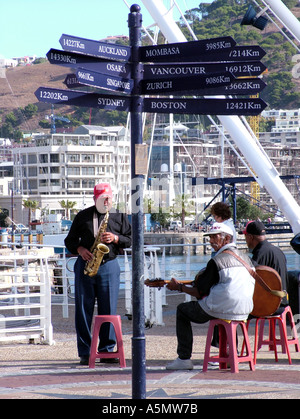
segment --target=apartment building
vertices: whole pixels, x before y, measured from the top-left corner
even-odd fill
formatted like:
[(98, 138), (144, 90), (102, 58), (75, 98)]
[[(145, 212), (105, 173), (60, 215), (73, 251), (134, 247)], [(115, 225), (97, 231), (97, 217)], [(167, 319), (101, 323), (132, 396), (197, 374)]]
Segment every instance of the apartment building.
[[(77, 211), (93, 204), (93, 190), (95, 185), (100, 182), (109, 182), (114, 192), (114, 201), (126, 209), (130, 192), (130, 143), (124, 127), (112, 127), (82, 126), (72, 134), (39, 135), (28, 145), (13, 148), (14, 168), (14, 184), (13, 193), (16, 201), (22, 204), (22, 200), (18, 201), (17, 198), (39, 200), (40, 208), (47, 212), (62, 213), (64, 212), (58, 201), (65, 200), (75, 201)], [(18, 222), (25, 222), (29, 217), (23, 214), (26, 212), (19, 203), (19, 208), (15, 208), (14, 215)], [(0, 200), (0, 206), (10, 208), (9, 196), (5, 201), (4, 195)], [(38, 212), (35, 217), (39, 218)]]

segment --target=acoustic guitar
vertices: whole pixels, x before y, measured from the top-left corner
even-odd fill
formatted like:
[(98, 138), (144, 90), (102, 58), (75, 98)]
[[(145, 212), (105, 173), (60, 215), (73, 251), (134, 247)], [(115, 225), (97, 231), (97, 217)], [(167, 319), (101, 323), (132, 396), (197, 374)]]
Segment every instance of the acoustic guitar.
[(277, 271), (267, 266), (257, 266), (255, 271), (258, 276), (264, 281), (262, 282), (256, 278), (254, 291), (253, 298), (253, 302), (254, 306), (251, 315), (258, 317), (262, 317), (271, 315), (276, 312), (276, 311), (280, 305), (282, 299), (285, 294), (282, 290), (282, 285), (280, 276)]

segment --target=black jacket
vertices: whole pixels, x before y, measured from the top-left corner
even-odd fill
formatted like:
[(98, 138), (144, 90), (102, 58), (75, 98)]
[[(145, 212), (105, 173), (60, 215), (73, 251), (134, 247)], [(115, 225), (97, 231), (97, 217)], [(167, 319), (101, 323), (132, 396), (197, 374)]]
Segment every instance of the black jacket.
[[(93, 216), (96, 211), (99, 221), (99, 226), (105, 214), (99, 214), (97, 211), (95, 205), (79, 212), (75, 217), (65, 241), (65, 245), (72, 254), (77, 255), (77, 250), (80, 245), (90, 250), (95, 240), (93, 228)], [(126, 214), (121, 213), (114, 209), (112, 209), (109, 214), (109, 218), (106, 232), (111, 232), (118, 235), (119, 239), (118, 243), (112, 243), (106, 244), (110, 250), (109, 254), (104, 256), (104, 260), (113, 259), (119, 254), (120, 248), (127, 248), (131, 246), (131, 227)]]

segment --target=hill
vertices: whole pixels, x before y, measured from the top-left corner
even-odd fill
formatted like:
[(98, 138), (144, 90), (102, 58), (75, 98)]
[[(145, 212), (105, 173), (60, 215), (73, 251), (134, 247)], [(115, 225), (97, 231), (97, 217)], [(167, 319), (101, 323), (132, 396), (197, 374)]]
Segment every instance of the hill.
[[(65, 85), (62, 84), (66, 76), (70, 71), (63, 67), (51, 65), (48, 61), (40, 64), (28, 66), (23, 66), (6, 69), (6, 78), (0, 78), (0, 106), (2, 119), (8, 113), (14, 111), (17, 113), (19, 108), (23, 108), (29, 104), (35, 104), (38, 108), (38, 112), (31, 120), (25, 120), (21, 115), (20, 120), (20, 129), (36, 129), (39, 127), (38, 122), (45, 118), (45, 114), (51, 112), (51, 106), (37, 101), (34, 93), (39, 86), (46, 86), (56, 88), (65, 88)], [(60, 107), (60, 113), (65, 113), (70, 111), (70, 107)]]
[[(264, 79), (267, 83), (267, 87), (260, 95), (268, 104), (270, 108), (283, 108), (290, 109), (299, 107), (300, 99), (300, 78), (296, 79), (292, 77), (292, 70), (295, 65), (291, 58), (298, 53), (283, 36), (275, 25), (270, 22), (262, 32), (250, 26), (241, 26), (240, 23), (248, 6), (247, 2), (243, 0), (216, 0), (211, 3), (202, 3), (196, 8), (186, 13), (186, 17), (192, 24), (193, 29), (198, 39), (202, 39), (230, 35), (235, 39), (238, 45), (247, 45), (251, 44), (260, 45), (268, 54), (261, 60), (268, 66), (268, 74), (264, 75)], [(29, 66), (6, 69), (6, 78), (0, 78), (0, 124), (1, 128), (0, 137), (5, 136), (7, 132), (13, 133), (14, 137), (18, 138), (17, 130), (26, 131), (41, 129), (39, 122), (45, 119), (45, 115), (51, 113), (51, 105), (38, 102), (34, 93), (39, 86), (66, 88), (63, 82), (66, 76), (71, 70), (58, 66), (52, 65), (47, 62)], [(104, 111), (93, 109), (91, 115), (88, 109), (72, 107), (61, 105), (55, 105), (55, 114), (68, 115), (73, 126), (89, 122), (90, 116), (93, 124), (105, 125), (126, 123), (126, 113)], [(294, 15), (300, 17), (300, 4), (295, 0), (285, 0), (286, 4), (291, 7)], [(37, 111), (26, 118), (22, 109), (30, 104), (35, 104)], [(182, 22), (179, 22), (188, 39), (192, 40)], [(160, 34), (158, 43), (164, 42)], [(7, 115), (11, 116), (8, 122)], [(11, 127), (10, 131), (6, 130)], [(294, 7), (297, 3), (298, 7)]]

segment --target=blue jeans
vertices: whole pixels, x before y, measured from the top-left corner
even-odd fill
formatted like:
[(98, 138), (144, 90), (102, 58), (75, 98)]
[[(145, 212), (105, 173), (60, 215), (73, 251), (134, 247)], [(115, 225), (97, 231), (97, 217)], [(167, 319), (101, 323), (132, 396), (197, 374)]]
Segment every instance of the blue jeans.
[[(84, 274), (85, 261), (79, 256), (74, 266), (75, 280), (75, 324), (77, 336), (77, 343), (78, 353), (80, 357), (85, 356), (89, 356), (90, 352), (91, 338), (91, 328), (93, 317), (96, 298), (97, 300), (97, 315), (115, 315), (117, 310), (117, 305), (119, 292), (120, 278), (120, 268), (117, 259), (111, 260), (100, 266), (96, 276), (90, 277)], [(98, 350), (112, 352), (116, 343), (116, 338), (113, 326), (109, 323), (104, 323), (101, 327), (99, 336), (100, 340)]]

